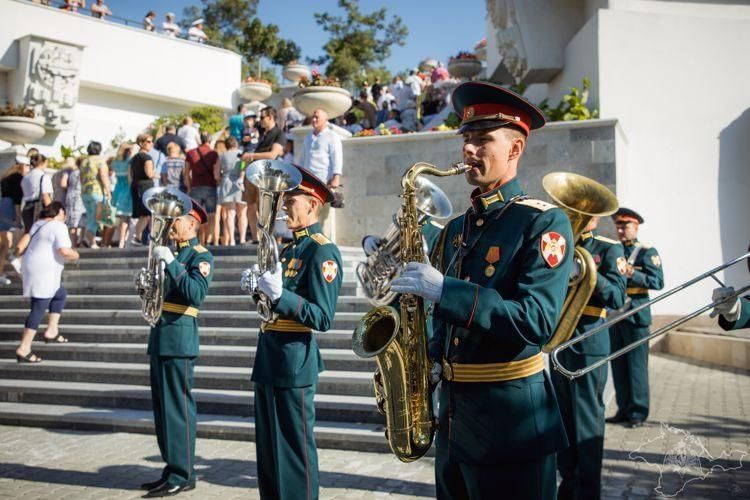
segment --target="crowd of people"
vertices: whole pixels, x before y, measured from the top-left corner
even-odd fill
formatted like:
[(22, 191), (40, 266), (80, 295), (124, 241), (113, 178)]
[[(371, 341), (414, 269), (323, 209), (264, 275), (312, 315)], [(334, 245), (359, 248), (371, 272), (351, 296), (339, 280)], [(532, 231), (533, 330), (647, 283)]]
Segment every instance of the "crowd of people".
[[(148, 31), (155, 32), (159, 32), (164, 35), (176, 38), (183, 38), (183, 30), (181, 26), (175, 22), (175, 14), (171, 12), (165, 13), (165, 19), (161, 24), (161, 29), (157, 31), (156, 18), (156, 12), (152, 10), (148, 11), (143, 20), (143, 28)], [(188, 29), (186, 38), (191, 41), (198, 43), (206, 43), (209, 39), (203, 29), (204, 20), (200, 18), (193, 21)], [(112, 16), (113, 14), (108, 5), (104, 4), (104, 0), (95, 0), (88, 9), (92, 17), (103, 20), (108, 16)], [(73, 13), (79, 13), (86, 10), (86, 0), (62, 0), (59, 9)], [(52, 4), (52, 0), (30, 0), (34, 3), (49, 6)]]

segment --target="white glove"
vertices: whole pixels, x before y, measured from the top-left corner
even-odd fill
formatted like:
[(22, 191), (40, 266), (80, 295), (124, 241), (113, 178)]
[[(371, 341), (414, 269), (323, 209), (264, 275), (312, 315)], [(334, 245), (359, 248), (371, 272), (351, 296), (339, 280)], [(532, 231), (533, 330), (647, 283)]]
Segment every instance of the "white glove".
[(274, 272), (267, 271), (261, 275), (258, 281), (258, 290), (268, 297), (272, 303), (280, 299), (283, 290), (282, 283), (282, 266), (280, 262), (277, 262)]
[[(740, 308), (740, 301), (738, 296), (735, 299), (726, 301), (716, 305), (710, 315), (711, 319), (720, 314), (729, 322), (734, 322), (739, 318)], [(730, 297), (735, 293), (735, 289), (732, 287), (720, 287), (713, 290), (712, 297), (712, 303)]]
[(408, 293), (416, 295), (435, 303), (439, 302), (442, 292), (444, 280), (444, 276), (436, 269), (429, 264), (409, 262), (400, 277), (394, 280), (391, 285), (391, 290), (400, 293)]
[(376, 252), (380, 245), (380, 238), (372, 235), (367, 235), (369, 236), (365, 236), (362, 242), (362, 246), (366, 255), (369, 256)]
[(441, 380), (442, 368), (442, 364), (435, 362), (433, 362), (432, 370), (431, 368), (430, 372), (429, 377), (431, 384), (436, 385)]
[(153, 257), (164, 261), (168, 266), (175, 258), (173, 252), (165, 246), (158, 246), (154, 248), (152, 253)]

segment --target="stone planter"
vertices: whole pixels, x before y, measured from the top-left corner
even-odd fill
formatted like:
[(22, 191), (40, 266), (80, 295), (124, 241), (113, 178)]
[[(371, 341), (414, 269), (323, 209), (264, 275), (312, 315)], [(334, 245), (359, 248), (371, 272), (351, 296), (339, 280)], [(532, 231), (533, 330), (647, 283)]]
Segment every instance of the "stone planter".
[(295, 84), (298, 84), (301, 78), (306, 77), (304, 78), (310, 79), (312, 74), (310, 69), (308, 66), (300, 64), (289, 64), (283, 68), (282, 73), (285, 78)]
[(469, 79), (479, 74), (482, 69), (481, 61), (474, 59), (452, 59), (448, 65), (448, 70), (451, 75), (458, 78), (464, 78)]
[(239, 89), (239, 94), (245, 99), (252, 101), (263, 101), (272, 95), (272, 87), (268, 84), (260, 82), (243, 82)]
[(13, 144), (22, 144), (33, 143), (44, 136), (46, 131), (44, 125), (35, 119), (31, 118), (11, 116), (0, 116), (0, 139)]
[(346, 90), (338, 87), (328, 86), (314, 86), (301, 89), (294, 93), (293, 102), (295, 108), (307, 116), (311, 116), (315, 109), (322, 109), (326, 111), (331, 119), (341, 115), (347, 111), (351, 106), (352, 102), (350, 93)]

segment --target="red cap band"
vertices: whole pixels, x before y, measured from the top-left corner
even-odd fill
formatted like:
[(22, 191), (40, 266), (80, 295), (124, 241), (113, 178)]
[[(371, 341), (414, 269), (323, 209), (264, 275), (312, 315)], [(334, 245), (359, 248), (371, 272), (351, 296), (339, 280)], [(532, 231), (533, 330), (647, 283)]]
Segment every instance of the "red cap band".
[(191, 209), (188, 215), (192, 216), (194, 218), (201, 224), (203, 223), (201, 216), (201, 215), (197, 210), (193, 209)]
[(506, 105), (493, 103), (487, 103), (485, 104), (477, 104), (465, 106), (463, 110), (463, 121), (478, 121), (484, 119), (500, 119), (495, 117), (499, 113), (515, 118), (509, 122), (521, 128), (528, 135), (531, 129), (531, 118), (520, 110)]
[(640, 223), (638, 219), (629, 215), (617, 215), (616, 217), (616, 221), (627, 221), (634, 222), (638, 225)]
[(306, 193), (315, 197), (320, 200), (322, 204), (326, 204), (326, 193), (317, 191), (314, 187), (308, 185), (303, 182), (298, 186), (299, 190), (306, 192)]

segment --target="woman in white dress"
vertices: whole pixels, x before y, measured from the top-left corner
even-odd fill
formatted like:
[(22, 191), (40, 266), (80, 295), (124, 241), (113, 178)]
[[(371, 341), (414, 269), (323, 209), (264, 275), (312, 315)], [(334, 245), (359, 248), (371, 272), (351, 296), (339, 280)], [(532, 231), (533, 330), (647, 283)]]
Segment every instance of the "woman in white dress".
[(23, 296), (31, 298), (31, 310), (26, 320), (21, 341), (16, 350), (16, 358), (19, 363), (37, 363), (43, 360), (31, 351), (31, 346), (45, 312), (49, 310), (47, 328), (44, 334), (45, 343), (65, 343), (69, 340), (58, 333), (58, 325), (67, 294), (60, 282), (65, 260), (75, 260), (79, 258), (78, 252), (73, 249), (65, 222), (66, 214), (63, 205), (58, 202), (53, 202), (42, 210), (39, 220), (33, 224), (30, 231), (22, 237), (16, 248), (16, 255), (22, 255)]

